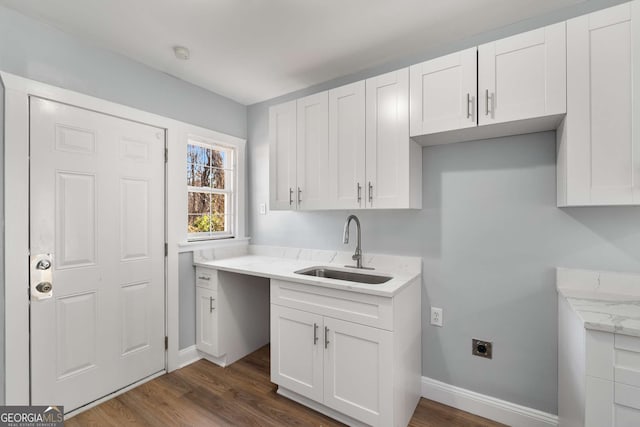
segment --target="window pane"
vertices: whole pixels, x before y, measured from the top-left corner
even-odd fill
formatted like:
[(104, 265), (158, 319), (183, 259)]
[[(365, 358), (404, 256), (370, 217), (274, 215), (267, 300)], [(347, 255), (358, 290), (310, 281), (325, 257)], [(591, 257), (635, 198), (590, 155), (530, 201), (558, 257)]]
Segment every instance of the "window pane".
[(211, 213), (215, 215), (226, 215), (226, 200), (227, 194), (211, 194)]
[(188, 233), (209, 232), (211, 231), (211, 224), (210, 217), (207, 213), (206, 215), (188, 215)]
[(226, 189), (226, 179), (225, 179), (227, 171), (223, 169), (211, 168), (211, 187), (217, 189)]
[(211, 165), (212, 167), (221, 168), (225, 168), (227, 167), (226, 163), (226, 154), (224, 151), (216, 150), (212, 150), (210, 151), (211, 159)]
[(209, 156), (208, 152), (211, 151), (205, 148), (195, 145), (188, 145), (187, 162), (205, 165), (209, 165)]
[(211, 226), (212, 226), (212, 230), (210, 231), (217, 232), (222, 232), (227, 231), (226, 224), (227, 224), (225, 215), (213, 215), (212, 219), (213, 218)]
[(187, 185), (191, 186), (202, 187), (210, 187), (210, 181), (211, 169), (206, 166), (195, 164), (187, 164)]
[(207, 193), (189, 192), (188, 195), (188, 214), (204, 214), (209, 215), (210, 211), (211, 195)]

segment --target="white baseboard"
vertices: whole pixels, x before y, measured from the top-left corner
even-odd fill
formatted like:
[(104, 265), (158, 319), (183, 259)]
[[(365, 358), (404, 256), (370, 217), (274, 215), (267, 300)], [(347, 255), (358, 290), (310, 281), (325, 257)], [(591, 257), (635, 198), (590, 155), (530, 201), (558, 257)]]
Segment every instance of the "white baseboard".
[(422, 397), (483, 417), (512, 426), (525, 427), (541, 427), (558, 426), (558, 416), (509, 402), (448, 384), (426, 377), (422, 377)]
[(192, 346), (179, 350), (178, 357), (178, 362), (179, 368), (184, 367), (201, 359), (202, 358), (198, 352), (196, 346), (192, 344)]

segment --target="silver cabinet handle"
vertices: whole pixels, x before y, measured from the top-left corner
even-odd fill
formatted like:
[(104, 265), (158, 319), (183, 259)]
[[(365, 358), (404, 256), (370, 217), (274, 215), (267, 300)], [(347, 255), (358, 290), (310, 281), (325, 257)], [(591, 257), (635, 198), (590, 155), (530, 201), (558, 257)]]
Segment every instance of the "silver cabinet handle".
[(318, 330), (318, 326), (315, 322), (314, 324), (314, 345), (317, 345), (318, 338), (317, 333)]
[(372, 203), (373, 193), (372, 195), (373, 186), (370, 180), (368, 183), (368, 197), (369, 203)]
[(293, 190), (290, 186), (289, 191), (289, 205), (291, 206), (293, 203)]
[[(494, 93), (489, 94), (489, 90), (487, 88), (485, 91), (485, 115), (489, 116), (488, 115), (493, 112)], [(491, 101), (491, 110), (490, 107), (490, 99)]]
[(473, 114), (471, 108), (470, 108), (473, 104), (473, 97), (471, 97), (470, 93), (467, 93), (466, 98), (467, 96), (467, 116), (468, 120), (470, 117), (472, 120)]
[(357, 201), (360, 205), (361, 201), (361, 191), (362, 187), (358, 181), (357, 184)]
[(210, 313), (213, 312), (214, 308), (213, 305), (213, 301), (214, 301), (216, 300), (212, 297), (210, 297)]
[(198, 276), (198, 279), (203, 280), (210, 281), (210, 277), (208, 276)]
[(297, 201), (299, 205), (302, 202), (301, 197), (301, 193), (302, 191), (299, 186), (297, 190)]
[(329, 342), (328, 337), (329, 328), (327, 327), (325, 327), (325, 343), (324, 348), (327, 349), (328, 347)]

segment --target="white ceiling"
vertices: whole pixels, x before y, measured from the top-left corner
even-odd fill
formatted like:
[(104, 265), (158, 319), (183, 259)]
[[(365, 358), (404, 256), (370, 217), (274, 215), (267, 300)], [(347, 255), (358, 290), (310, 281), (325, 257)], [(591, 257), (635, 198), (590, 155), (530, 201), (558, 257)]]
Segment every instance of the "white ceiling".
[[(430, 47), (452, 42), (482, 32), (578, 3), (584, 0), (106, 0), (0, 0), (1, 4), (48, 23), (74, 35), (244, 104), (251, 104), (422, 52)], [(175, 59), (172, 49), (173, 45), (185, 45), (191, 50), (191, 59), (185, 62)]]

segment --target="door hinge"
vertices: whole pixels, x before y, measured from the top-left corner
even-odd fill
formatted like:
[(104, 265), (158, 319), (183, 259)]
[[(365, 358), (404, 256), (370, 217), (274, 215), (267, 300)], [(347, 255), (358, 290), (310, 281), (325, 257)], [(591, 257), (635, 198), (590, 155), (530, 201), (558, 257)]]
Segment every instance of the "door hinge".
[(168, 350), (168, 336), (165, 336), (164, 342), (164, 346), (165, 350)]
[(165, 163), (169, 162), (168, 161), (168, 148), (165, 148), (164, 155)]
[(168, 255), (168, 243), (165, 243), (164, 246), (164, 254), (166, 258)]

